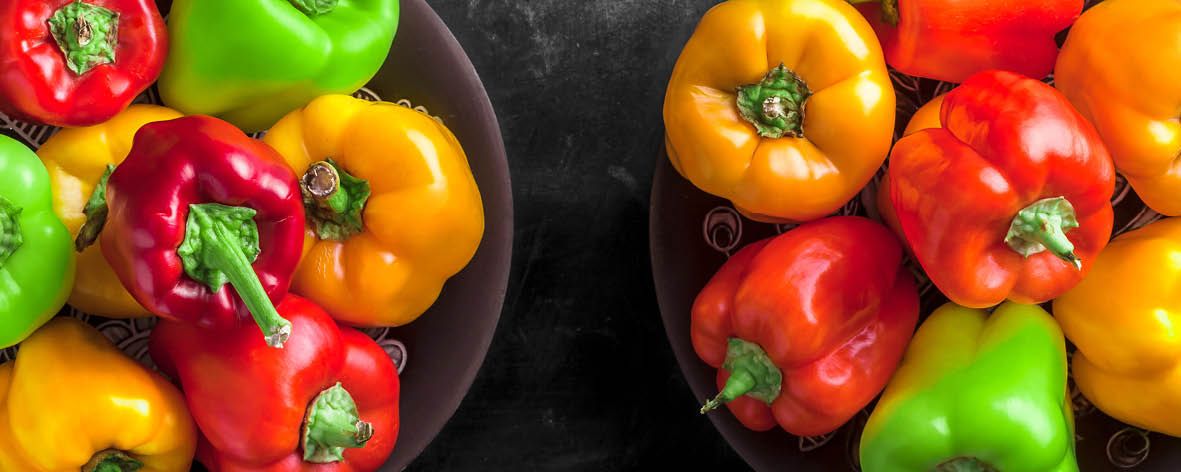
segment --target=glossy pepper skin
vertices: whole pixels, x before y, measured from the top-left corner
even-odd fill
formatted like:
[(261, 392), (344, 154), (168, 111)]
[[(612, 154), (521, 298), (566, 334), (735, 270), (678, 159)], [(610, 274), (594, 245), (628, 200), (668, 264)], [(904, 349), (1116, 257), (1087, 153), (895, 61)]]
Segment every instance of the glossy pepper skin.
[(49, 179), (45, 169), (32, 151), (16, 140), (0, 135), (0, 282), (0, 347), (8, 347), (18, 343), (55, 315), (64, 304), (72, 286), (75, 274), (75, 265), (69, 232), (53, 212)]
[[(136, 130), (148, 123), (181, 118), (178, 112), (163, 107), (136, 104), (105, 123), (88, 127), (61, 129), (36, 151), (49, 173), (49, 179), (53, 193), (53, 209), (75, 239), (76, 249), (83, 227), (87, 226), (86, 236), (80, 238), (94, 242), (105, 216), (105, 192), (99, 195), (95, 194), (108, 171), (123, 161), (130, 151)], [(77, 253), (77, 276), (68, 301), (70, 305), (84, 312), (111, 318), (124, 318), (150, 316), (150, 312), (139, 304), (127, 291), (103, 256), (99, 244), (89, 244)]]
[(902, 248), (885, 227), (861, 217), (833, 217), (802, 225), (779, 236), (751, 244), (730, 258), (701, 291), (692, 307), (691, 336), (698, 357), (718, 370), (719, 395), (704, 406), (703, 413), (724, 401), (740, 422), (750, 429), (764, 431), (777, 424), (790, 433), (807, 437), (831, 432), (849, 420), (881, 391), (897, 366), (917, 322), (918, 296), (912, 276), (901, 266)]
[[(360, 472), (377, 470), (393, 450), (399, 429), (398, 412), (399, 382), (395, 365), (381, 347), (358, 330), (338, 326), (321, 308), (307, 300), (289, 294), (277, 308), (291, 322), (297, 334), (283, 350), (269, 349), (252, 329), (245, 327), (221, 333), (163, 320), (152, 333), (150, 348), (152, 356), (161, 369), (179, 379), (202, 436), (197, 458), (213, 472), (265, 471), (270, 472)], [(321, 403), (327, 390), (339, 395), (342, 387), (347, 393), (327, 405)], [(335, 426), (342, 429), (336, 438), (315, 425)], [(325, 414), (314, 413), (314, 408), (324, 408)], [(320, 451), (313, 457), (307, 457), (311, 450)], [(311, 440), (304, 438), (311, 431)]]
[(664, 108), (667, 156), (678, 172), (701, 190), (730, 200), (745, 216), (762, 221), (807, 221), (830, 215), (851, 200), (878, 170), (890, 148), (894, 126), (895, 96), (879, 46), (869, 26), (851, 6), (838, 0), (732, 0), (719, 4), (706, 13), (678, 59), (666, 93)]
[(290, 327), (274, 310), (273, 303), (277, 303), (286, 293), (302, 249), (304, 216), (296, 177), (272, 148), (251, 138), (224, 121), (204, 116), (192, 116), (144, 125), (136, 135), (130, 154), (110, 175), (106, 190), (108, 218), (100, 237), (103, 254), (130, 293), (140, 304), (162, 317), (190, 322), (205, 328), (228, 329), (249, 322), (251, 315), (270, 344), (280, 347), (290, 333)]
[(0, 110), (14, 117), (55, 126), (88, 126), (104, 122), (119, 113), (154, 82), (161, 72), (168, 48), (166, 27), (153, 0), (7, 0), (0, 3)]
[(247, 131), (267, 129), (287, 113), (305, 105), (316, 97), (327, 94), (351, 94), (363, 86), (375, 75), (387, 57), (399, 20), (399, 0), (174, 0), (169, 19), (172, 47), (158, 87), (165, 104), (188, 114), (208, 114), (224, 119)]
[[(390, 103), (374, 103), (344, 95), (324, 96), (281, 120), (267, 134), (263, 140), (275, 148), (300, 178), (307, 219), (305, 255), (293, 279), (292, 291), (316, 301), (338, 320), (360, 326), (399, 326), (415, 320), (435, 301), (445, 281), (466, 266), (479, 246), (485, 224), (480, 194), (459, 141), (443, 124), (420, 112)], [(335, 208), (328, 202), (341, 200)]]
[(174, 472), (189, 469), (196, 445), (196, 428), (179, 391), (163, 377), (124, 355), (95, 329), (76, 319), (61, 317), (48, 323), (22, 343), (15, 359), (0, 366), (0, 469), (7, 471), (42, 472)]
[(1123, 422), (1173, 436), (1181, 436), (1181, 350), (1175, 335), (1175, 327), (1181, 320), (1177, 310), (1176, 286), (1181, 279), (1181, 269), (1174, 263), (1181, 258), (1181, 219), (1169, 218), (1118, 236), (1097, 259), (1089, 276), (1080, 284), (1054, 301), (1053, 312), (1067, 337), (1078, 349), (1073, 358), (1073, 374), (1080, 391), (1103, 412)]
[[(925, 129), (941, 127), (940, 114), (946, 93), (935, 97), (918, 109), (911, 118), (903, 132), (903, 138)], [(884, 176), (880, 181), (875, 195), (877, 208), (882, 221), (896, 233), (901, 239), (905, 240), (905, 236), (898, 221), (890, 196), (890, 182), (888, 176)]]
[(1055, 70), (1055, 85), (1096, 127), (1112, 155), (1117, 168), (1126, 178), (1141, 199), (1152, 209), (1169, 216), (1181, 215), (1181, 169), (1176, 160), (1181, 153), (1181, 92), (1176, 85), (1181, 79), (1181, 13), (1181, 4), (1173, 0), (1109, 0), (1098, 4), (1084, 14), (1072, 28), (1060, 55)]
[(1093, 127), (1082, 118), (1060, 94), (1046, 84), (1008, 72), (989, 71), (973, 77), (946, 95), (941, 110), (941, 127), (921, 130), (901, 139), (892, 150), (888, 174), (892, 203), (906, 240), (933, 283), (954, 302), (968, 307), (989, 307), (1008, 299), (1023, 303), (1041, 303), (1058, 296), (1082, 280), (1096, 254), (1106, 245), (1111, 233), (1113, 217), (1110, 200), (1114, 187), (1114, 171), (1111, 160)]
[(1075, 455), (1073, 417), (1067, 390), (1067, 357), (1062, 333), (1049, 314), (1037, 306), (1011, 303), (1002, 304), (993, 314), (948, 303), (937, 310), (919, 327), (899, 368), (874, 409), (860, 438), (860, 465), (865, 472), (957, 471), (1078, 472)]
[(1054, 36), (1068, 27), (1079, 17), (1084, 5), (1082, 0), (848, 0), (858, 6), (879, 36), (889, 66), (905, 74), (951, 82), (960, 83), (977, 73), (992, 69), (1007, 70), (1040, 79), (1051, 73), (1059, 50)]

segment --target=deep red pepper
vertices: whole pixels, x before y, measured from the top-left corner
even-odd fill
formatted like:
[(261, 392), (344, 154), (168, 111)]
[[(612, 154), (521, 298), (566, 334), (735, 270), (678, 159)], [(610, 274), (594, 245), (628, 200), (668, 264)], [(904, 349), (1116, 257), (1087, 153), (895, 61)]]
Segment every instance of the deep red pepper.
[(0, 0), (0, 110), (17, 118), (58, 126), (88, 126), (104, 122), (122, 111), (160, 75), (168, 48), (166, 26), (153, 0)]
[(890, 199), (906, 241), (932, 282), (955, 303), (974, 308), (990, 307), (1008, 299), (1021, 303), (1041, 303), (1057, 297), (1081, 281), (1097, 254), (1107, 245), (1113, 224), (1112, 197), (1115, 175), (1112, 160), (1094, 127), (1053, 87), (1011, 72), (992, 71), (978, 74), (947, 94), (941, 106), (940, 127), (923, 129), (898, 140), (891, 154), (888, 172)]
[(223, 121), (202, 115), (148, 124), (138, 130), (129, 156), (112, 172), (106, 188), (107, 220), (100, 236), (105, 257), (128, 290), (141, 305), (160, 316), (194, 323), (205, 328), (226, 329), (238, 326), (253, 316), (270, 344), (279, 348), (290, 333), (290, 326), (275, 312), (274, 305), (286, 294), (291, 277), (299, 261), (304, 239), (304, 211), (296, 175), (274, 150)]
[(340, 472), (377, 470), (392, 452), (399, 431), (399, 381), (395, 364), (380, 346), (358, 330), (337, 325), (320, 307), (305, 299), (290, 294), (277, 306), (280, 313), (292, 322), (296, 335), (283, 350), (269, 349), (254, 331), (245, 327), (221, 333), (163, 320), (152, 332), (149, 349), (153, 359), (163, 372), (179, 380), (192, 414), (202, 433), (197, 458), (213, 472), (267, 471), (272, 472)]
[(1048, 75), (1053, 68), (1058, 52), (1055, 35), (1069, 26), (1080, 16), (1084, 0), (848, 0), (858, 6), (873, 27), (881, 42), (888, 65), (906, 74), (959, 83), (976, 73), (992, 69), (1011, 70), (1037, 79)]
[(883, 226), (861, 217), (831, 217), (802, 225), (777, 237), (753, 243), (730, 258), (701, 291), (692, 308), (691, 337), (695, 349), (701, 359), (718, 370), (719, 395), (702, 408), (703, 413), (725, 402), (733, 414), (748, 428), (762, 431), (777, 424), (792, 434), (809, 436), (829, 433), (848, 421), (881, 391), (898, 365), (918, 319), (918, 295), (912, 275), (901, 265), (902, 249), (896, 238)]

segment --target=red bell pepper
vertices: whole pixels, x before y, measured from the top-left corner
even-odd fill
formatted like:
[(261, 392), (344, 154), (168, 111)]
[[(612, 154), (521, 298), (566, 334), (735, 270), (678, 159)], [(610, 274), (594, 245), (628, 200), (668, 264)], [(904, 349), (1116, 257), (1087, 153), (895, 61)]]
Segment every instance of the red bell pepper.
[(152, 332), (149, 348), (153, 359), (163, 372), (179, 380), (191, 413), (203, 435), (197, 451), (198, 460), (213, 472), (373, 471), (380, 467), (393, 450), (399, 429), (399, 381), (395, 365), (379, 345), (359, 331), (337, 325), (320, 307), (305, 299), (289, 294), (277, 307), (299, 333), (283, 350), (269, 349), (252, 330), (244, 327), (224, 333), (163, 320)]
[(2, 0), (0, 4), (0, 110), (15, 117), (56, 126), (88, 126), (105, 122), (123, 110), (160, 75), (168, 48), (166, 26), (153, 0)]
[(275, 312), (274, 304), (283, 298), (301, 255), (304, 235), (304, 210), (296, 175), (274, 150), (223, 121), (202, 115), (144, 125), (137, 133), (129, 156), (111, 173), (106, 189), (108, 212), (101, 236), (103, 254), (133, 297), (146, 308), (162, 317), (189, 321), (206, 328), (229, 329), (252, 316), (271, 346), (280, 347), (290, 334), (290, 324)]
[(749, 429), (764, 431), (777, 424), (792, 434), (807, 436), (829, 433), (848, 421), (881, 391), (896, 368), (918, 321), (918, 295), (912, 275), (902, 266), (902, 247), (888, 229), (861, 217), (832, 217), (802, 225), (781, 235), (749, 245), (730, 258), (701, 291), (692, 308), (691, 335), (695, 351), (708, 365), (718, 368), (719, 394), (702, 408), (702, 414), (725, 402), (737, 419)]
[(1044, 77), (1052, 71), (1058, 52), (1055, 35), (1068, 27), (1080, 16), (1085, 1), (1079, 0), (848, 0), (858, 6), (877, 34), (882, 45), (888, 65), (906, 74), (959, 83), (976, 73), (992, 69), (1010, 70), (1036, 78)]
[(992, 71), (978, 74), (947, 94), (941, 108), (941, 127), (924, 129), (902, 138), (892, 150), (888, 174), (891, 201), (906, 240), (933, 283), (956, 304), (977, 308), (993, 306), (1007, 299), (1031, 305), (1053, 299), (1081, 281), (1094, 259), (1109, 241), (1114, 218), (1111, 205), (1115, 173), (1112, 160), (1095, 130), (1053, 86), (1009, 72)]

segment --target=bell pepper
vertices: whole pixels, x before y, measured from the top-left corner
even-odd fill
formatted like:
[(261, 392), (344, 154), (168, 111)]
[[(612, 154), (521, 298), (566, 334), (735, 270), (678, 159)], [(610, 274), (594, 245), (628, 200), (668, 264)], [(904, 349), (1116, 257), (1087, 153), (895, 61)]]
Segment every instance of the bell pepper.
[(14, 117), (55, 126), (87, 126), (102, 123), (122, 111), (157, 79), (163, 67), (168, 46), (165, 24), (153, 0), (5, 0), (0, 3), (0, 110)]
[(757, 431), (769, 430), (777, 423), (787, 432), (805, 437), (829, 433), (849, 420), (879, 393), (895, 370), (918, 319), (918, 295), (911, 274), (901, 265), (902, 251), (896, 239), (885, 227), (861, 217), (833, 217), (802, 225), (779, 236), (750, 244), (731, 257), (700, 292), (692, 307), (691, 332), (693, 346), (701, 359), (718, 370), (719, 393), (702, 408), (702, 414), (724, 403), (744, 426)]
[(274, 150), (223, 121), (204, 115), (147, 124), (138, 131), (129, 154), (110, 176), (105, 190), (109, 216), (99, 238), (103, 254), (123, 284), (139, 303), (161, 317), (189, 321), (209, 329), (229, 329), (252, 317), (269, 345), (280, 348), (290, 335), (290, 324), (275, 311), (274, 305), (285, 295), (302, 250), (304, 216), (296, 177)]
[(15, 359), (0, 366), (0, 469), (7, 471), (38, 472), (82, 471), (87, 472), (171, 472), (189, 469), (196, 445), (196, 428), (179, 391), (164, 378), (123, 354), (95, 329), (75, 318), (61, 317), (48, 323), (22, 343)]
[(399, 19), (399, 0), (173, 0), (168, 23), (172, 39), (171, 49), (159, 83), (160, 94), (166, 104), (187, 114), (213, 115), (226, 120), (249, 132), (268, 128), (287, 113), (305, 105), (316, 97), (327, 94), (351, 94), (366, 84), (382, 66), (391, 47)]
[(446, 280), (468, 264), (480, 243), (484, 229), (483, 208), (479, 192), (460, 143), (446, 127), (423, 113), (390, 103), (374, 103), (344, 95), (324, 96), (283, 118), (266, 134), (264, 141), (275, 148), (300, 179), (307, 224), (303, 258), (293, 278), (292, 291), (323, 306), (335, 319), (358, 326), (399, 326), (413, 321), (433, 304)]
[(1174, 0), (1107, 0), (1088, 10), (1072, 28), (1056, 64), (1055, 85), (1097, 129), (1112, 155), (1116, 167), (1126, 178), (1139, 197), (1153, 210), (1169, 216), (1181, 215), (1181, 169), (1176, 160), (1181, 153), (1181, 90), (1177, 85), (1181, 80), (1181, 14), (1181, 4)]
[(1084, 0), (847, 0), (859, 8), (872, 25), (884, 49), (887, 63), (896, 70), (909, 75), (959, 83), (979, 72), (994, 69), (1007, 70), (1040, 79), (1051, 72), (1059, 52), (1055, 36), (1073, 23), (1083, 10)]
[(667, 154), (675, 170), (703, 191), (730, 200), (742, 214), (759, 221), (807, 221), (833, 214), (855, 196), (875, 174), (889, 152), (894, 127), (895, 95), (879, 46), (868, 25), (852, 7), (839, 0), (729, 0), (707, 11), (677, 61), (663, 102)]
[(1073, 357), (1073, 378), (1082, 394), (1103, 412), (1125, 423), (1174, 436), (1181, 436), (1181, 347), (1175, 334), (1181, 318), (1177, 310), (1176, 287), (1181, 278), (1181, 268), (1176, 263), (1181, 257), (1181, 218), (1168, 218), (1116, 237), (1096, 261), (1090, 275), (1080, 284), (1054, 301), (1053, 312), (1067, 337), (1078, 348)]
[(1067, 387), (1067, 357), (1062, 333), (1049, 314), (1038, 306), (1004, 303), (991, 315), (982, 310), (947, 304), (933, 312), (916, 333), (899, 368), (871, 414), (860, 439), (860, 466), (864, 472), (960, 471), (996, 472), (1077, 472), (1073, 418)]
[(1113, 221), (1111, 202), (1115, 175), (1111, 160), (1094, 129), (1050, 85), (1009, 72), (992, 71), (978, 74), (947, 94), (941, 107), (941, 127), (921, 130), (899, 140), (892, 151), (888, 174), (892, 203), (907, 242), (932, 282), (955, 303), (971, 307), (989, 307), (1008, 299), (1022, 303), (1040, 303), (1054, 298), (1079, 282), (1110, 237)]
[(12, 138), (0, 134), (0, 347), (8, 347), (18, 343), (55, 315), (64, 305), (74, 280), (75, 266), (69, 232), (53, 212), (49, 178), (45, 169), (32, 151)]
[[(940, 94), (920, 107), (912, 116), (903, 132), (903, 137), (908, 136), (924, 129), (941, 127), (940, 116), (942, 105), (946, 94)], [(881, 179), (876, 190), (876, 204), (882, 221), (893, 230), (900, 238), (905, 239), (890, 199), (890, 184), (888, 174)]]
[(181, 116), (178, 112), (154, 105), (133, 105), (126, 110), (105, 123), (89, 127), (63, 129), (54, 134), (37, 152), (48, 171), (52, 190), (54, 211), (74, 236), (77, 252), (77, 275), (68, 302), (75, 308), (87, 313), (114, 318), (140, 317), (152, 315), (126, 291), (97, 246), (93, 245), (106, 219), (105, 183), (111, 172), (129, 153), (136, 130), (148, 123), (175, 119)]
[(250, 328), (244, 327), (221, 333), (163, 320), (152, 332), (149, 351), (159, 367), (179, 380), (194, 418), (203, 434), (197, 458), (212, 471), (324, 472), (371, 471), (379, 469), (393, 450), (399, 429), (398, 413), (399, 381), (394, 363), (380, 346), (358, 330), (338, 326), (321, 308), (307, 300), (290, 294), (277, 307), (299, 334), (282, 350), (269, 349)]

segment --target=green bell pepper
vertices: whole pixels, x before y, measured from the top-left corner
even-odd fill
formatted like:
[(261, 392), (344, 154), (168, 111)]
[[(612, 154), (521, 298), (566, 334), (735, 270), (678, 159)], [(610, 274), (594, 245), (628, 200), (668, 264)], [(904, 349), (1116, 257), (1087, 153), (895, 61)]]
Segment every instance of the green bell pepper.
[(377, 72), (388, 55), (398, 24), (399, 0), (174, 0), (169, 17), (170, 49), (159, 83), (160, 96), (167, 105), (186, 114), (201, 114), (219, 117), (249, 132), (266, 129), (287, 113), (303, 106), (316, 97), (327, 94), (351, 94), (366, 84)]
[(40, 159), (23, 144), (6, 136), (0, 135), (0, 347), (7, 347), (17, 344), (54, 316), (64, 305), (73, 285), (75, 266), (72, 237), (70, 233), (54, 212), (49, 176)]
[(909, 346), (901, 364), (870, 417), (861, 437), (860, 456), (863, 472), (961, 471), (1048, 472), (1078, 471), (1075, 455), (1073, 420), (1067, 389), (1067, 359), (1063, 335), (1055, 321), (1039, 306), (1004, 303), (990, 316), (984, 311), (948, 304), (935, 311), (920, 327)]

